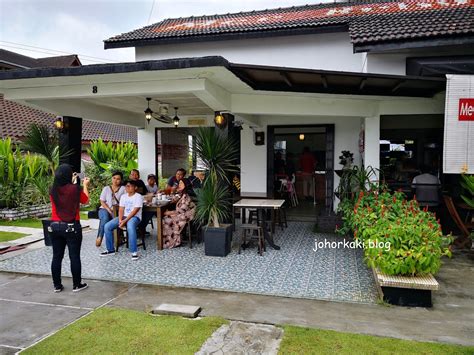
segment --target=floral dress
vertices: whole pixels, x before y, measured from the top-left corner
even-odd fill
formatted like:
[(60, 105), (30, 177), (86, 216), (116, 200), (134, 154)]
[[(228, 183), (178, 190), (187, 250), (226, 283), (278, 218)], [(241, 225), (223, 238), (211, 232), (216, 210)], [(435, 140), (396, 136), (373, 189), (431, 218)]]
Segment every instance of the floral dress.
[(163, 225), (163, 248), (172, 248), (181, 245), (181, 232), (186, 224), (194, 218), (195, 210), (195, 206), (188, 194), (183, 194), (176, 206), (176, 209), (171, 216), (164, 216), (162, 221)]

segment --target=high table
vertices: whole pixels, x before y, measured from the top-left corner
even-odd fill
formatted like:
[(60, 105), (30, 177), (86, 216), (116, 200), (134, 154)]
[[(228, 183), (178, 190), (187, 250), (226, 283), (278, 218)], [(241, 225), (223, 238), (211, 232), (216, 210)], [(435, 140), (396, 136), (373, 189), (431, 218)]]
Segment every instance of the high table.
[[(275, 218), (275, 211), (281, 208), (285, 202), (282, 198), (281, 200), (267, 199), (253, 199), (245, 198), (233, 204), (233, 224), (235, 227), (235, 209), (240, 207), (241, 211), (241, 217), (242, 223), (245, 223), (245, 208), (252, 208), (257, 209), (257, 213), (262, 224), (263, 233), (265, 238), (274, 249), (279, 249), (279, 247), (274, 244), (273, 237)], [(266, 225), (266, 216), (265, 211), (271, 210), (272, 223), (269, 235)]]
[[(162, 224), (162, 214), (163, 210), (166, 210), (167, 206), (172, 202), (168, 200), (160, 200), (155, 204), (144, 204), (143, 211), (151, 211), (156, 212), (157, 220), (157, 224), (156, 228), (157, 232), (157, 249), (162, 251), (163, 247)], [(114, 234), (115, 247), (117, 250), (118, 244), (118, 239), (116, 230)], [(115, 216), (118, 216), (118, 206), (114, 206), (114, 212)]]

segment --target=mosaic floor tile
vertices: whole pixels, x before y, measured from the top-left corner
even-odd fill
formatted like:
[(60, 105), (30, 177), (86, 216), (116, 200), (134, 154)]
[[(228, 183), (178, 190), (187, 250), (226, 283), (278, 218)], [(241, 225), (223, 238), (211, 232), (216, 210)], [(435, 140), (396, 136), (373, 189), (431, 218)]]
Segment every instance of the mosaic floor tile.
[[(195, 244), (191, 250), (187, 245), (170, 250), (156, 251), (155, 238), (149, 238), (146, 251), (139, 248), (140, 260), (133, 261), (129, 252), (123, 246), (116, 255), (105, 258), (98, 256), (104, 248), (95, 247), (95, 231), (85, 234), (81, 254), (83, 274), (84, 279), (95, 279), (108, 280), (212, 289), (290, 297), (369, 303), (375, 303), (377, 295), (372, 273), (363, 263), (363, 251), (344, 248), (334, 248), (326, 247), (313, 251), (316, 242), (337, 242), (344, 239), (332, 234), (312, 233), (312, 223), (290, 222), (284, 232), (278, 228), (274, 236), (276, 244), (281, 245), (281, 250), (277, 251), (268, 246), (263, 256), (258, 256), (256, 244), (238, 254), (237, 237), (235, 233), (232, 252), (225, 258), (204, 256), (204, 244)], [(0, 270), (5, 271), (50, 274), (50, 266), (52, 251), (50, 247), (44, 247), (0, 262)], [(69, 276), (71, 271), (67, 254), (63, 262), (63, 274)]]

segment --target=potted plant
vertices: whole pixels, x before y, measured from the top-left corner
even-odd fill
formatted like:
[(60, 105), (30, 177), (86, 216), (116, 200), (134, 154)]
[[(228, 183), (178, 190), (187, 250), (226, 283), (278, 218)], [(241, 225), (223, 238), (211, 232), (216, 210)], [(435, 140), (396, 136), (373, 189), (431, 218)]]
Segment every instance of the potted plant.
[(230, 176), (238, 170), (235, 160), (238, 152), (237, 144), (231, 139), (220, 134), (213, 128), (201, 128), (198, 133), (196, 140), (196, 151), (205, 168), (205, 177), (202, 188), (196, 190), (197, 200), (196, 217), (199, 222), (204, 226), (203, 230), (205, 247), (205, 254), (209, 256), (225, 256), (230, 253), (232, 233), (232, 224), (221, 224), (231, 216), (232, 200), (230, 191), (231, 181)]

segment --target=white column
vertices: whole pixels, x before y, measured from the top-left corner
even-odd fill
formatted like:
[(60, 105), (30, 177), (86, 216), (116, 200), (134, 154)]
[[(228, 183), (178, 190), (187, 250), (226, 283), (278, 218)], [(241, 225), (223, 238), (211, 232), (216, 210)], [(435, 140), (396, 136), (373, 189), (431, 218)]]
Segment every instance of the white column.
[(267, 145), (266, 147), (267, 139), (267, 133), (265, 130), (265, 145), (257, 146), (254, 143), (254, 131), (246, 125), (244, 125), (241, 131), (241, 192), (247, 192), (266, 193), (267, 185)]
[(146, 182), (146, 176), (151, 173), (155, 174), (155, 134), (154, 136), (155, 128), (151, 125), (146, 128), (137, 130), (138, 146), (138, 166), (140, 173), (141, 179)]
[[(364, 163), (365, 168), (366, 167), (370, 166), (375, 169), (380, 169), (380, 115), (371, 117), (367, 117), (364, 119), (365, 135)], [(377, 174), (377, 180), (378, 178), (378, 172)]]

